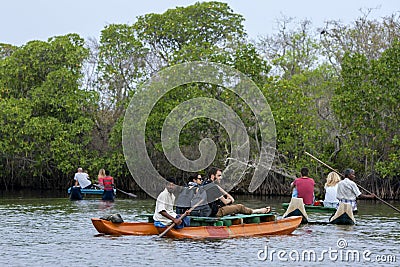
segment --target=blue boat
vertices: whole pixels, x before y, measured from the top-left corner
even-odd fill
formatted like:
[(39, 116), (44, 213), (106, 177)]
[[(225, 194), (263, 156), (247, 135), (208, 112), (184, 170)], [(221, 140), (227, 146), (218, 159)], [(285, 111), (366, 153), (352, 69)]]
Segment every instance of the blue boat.
[[(74, 186), (67, 189), (69, 190), (67, 191), (70, 199), (73, 200), (82, 200), (85, 195), (85, 197), (88, 195), (99, 195), (103, 196), (104, 192), (104, 190), (102, 189), (83, 189), (79, 187)], [(114, 189), (114, 197), (116, 194), (116, 189)], [(107, 199), (110, 200), (112, 199)]]

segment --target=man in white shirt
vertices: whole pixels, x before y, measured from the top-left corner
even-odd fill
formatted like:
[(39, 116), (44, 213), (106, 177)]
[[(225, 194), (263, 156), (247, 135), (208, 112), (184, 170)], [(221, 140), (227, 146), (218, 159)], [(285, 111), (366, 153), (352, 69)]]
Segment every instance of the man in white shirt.
[(361, 197), (362, 198), (368, 198), (372, 199), (376, 197), (375, 194), (367, 195), (361, 193), (358, 187), (354, 181), (355, 177), (355, 171), (352, 169), (346, 169), (344, 173), (344, 179), (338, 183), (337, 192), (337, 196), (336, 196), (340, 203), (341, 202), (348, 203), (352, 204), (353, 212), (357, 212), (357, 204), (356, 199)]
[(78, 168), (78, 172), (76, 173), (75, 174), (74, 178), (75, 182), (75, 186), (80, 186), (83, 190), (84, 188), (88, 188), (91, 186), (91, 182), (87, 173), (84, 173), (82, 168)]
[(181, 228), (189, 225), (189, 221), (187, 217), (182, 218), (181, 220), (180, 215), (176, 214), (173, 208), (174, 207), (175, 197), (174, 193), (176, 185), (175, 184), (175, 179), (169, 177), (167, 180), (165, 189), (159, 195), (157, 199), (156, 204), (155, 211), (153, 217), (155, 226), (164, 228), (173, 223), (175, 223), (175, 228)]

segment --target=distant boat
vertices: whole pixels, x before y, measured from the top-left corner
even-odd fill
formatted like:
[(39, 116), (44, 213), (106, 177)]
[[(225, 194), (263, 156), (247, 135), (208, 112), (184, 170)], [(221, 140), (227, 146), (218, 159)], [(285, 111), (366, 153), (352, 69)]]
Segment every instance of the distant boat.
[[(69, 188), (68, 187), (67, 193), (68, 191), (69, 198), (72, 200), (80, 200), (84, 197), (88, 195), (103, 195), (104, 191), (103, 189), (83, 189), (79, 187), (74, 186)], [(116, 189), (114, 189), (114, 195), (116, 195)]]
[[(168, 237), (178, 238), (203, 239), (212, 239), (231, 238), (257, 236), (278, 235), (284, 235), (292, 233), (301, 223), (301, 217), (293, 217), (284, 219), (276, 220), (276, 216), (272, 214), (257, 214), (245, 215), (239, 214), (234, 216), (226, 216), (218, 218), (214, 217), (190, 217), (191, 226), (180, 229), (172, 229), (165, 235)], [(112, 235), (156, 235), (164, 231), (166, 228), (156, 228), (152, 222), (130, 222), (114, 223), (107, 220), (96, 218), (91, 218), (92, 222), (97, 231), (100, 233)]]

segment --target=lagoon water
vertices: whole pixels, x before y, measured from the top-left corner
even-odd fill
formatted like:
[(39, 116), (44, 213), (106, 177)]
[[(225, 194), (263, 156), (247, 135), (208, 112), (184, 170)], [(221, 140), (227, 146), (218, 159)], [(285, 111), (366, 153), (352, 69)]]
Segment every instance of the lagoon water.
[[(360, 201), (359, 212), (356, 216), (357, 224), (353, 226), (323, 225), (302, 225), (290, 235), (216, 240), (177, 240), (166, 238), (159, 239), (151, 236), (109, 236), (99, 235), (89, 219), (119, 212), (125, 221), (144, 220), (138, 215), (153, 212), (155, 201), (142, 195), (134, 199), (119, 196), (114, 203), (102, 202), (99, 197), (76, 201), (71, 201), (62, 192), (57, 197), (23, 193), (11, 194), (2, 193), (0, 197), (1, 228), (2, 232), (0, 240), (0, 266), (169, 266), (337, 266), (400, 266), (400, 214), (382, 203), (371, 201)], [(280, 203), (290, 201), (289, 197), (270, 197), (236, 196), (237, 202), (253, 208), (270, 205), (275, 213), (280, 215), (284, 213)], [(309, 213), (309, 221), (327, 221), (330, 215), (325, 213)], [(400, 207), (396, 201), (393, 205)]]

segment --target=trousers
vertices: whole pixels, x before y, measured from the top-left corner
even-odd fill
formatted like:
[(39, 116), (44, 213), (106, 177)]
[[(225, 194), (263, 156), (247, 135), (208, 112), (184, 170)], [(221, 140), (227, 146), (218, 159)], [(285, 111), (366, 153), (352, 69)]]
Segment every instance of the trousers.
[(224, 206), (219, 208), (218, 211), (216, 215), (218, 217), (222, 217), (226, 215), (237, 214), (252, 214), (253, 212), (253, 210), (247, 207), (246, 207), (242, 204), (232, 204), (234, 205), (230, 205)]

